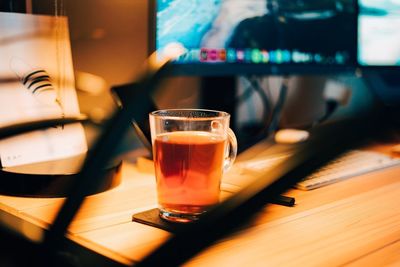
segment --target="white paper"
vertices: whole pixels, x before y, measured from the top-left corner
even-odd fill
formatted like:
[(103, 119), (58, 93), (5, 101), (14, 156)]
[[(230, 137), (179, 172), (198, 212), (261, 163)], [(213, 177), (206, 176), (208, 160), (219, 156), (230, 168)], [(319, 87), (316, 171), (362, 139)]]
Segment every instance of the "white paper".
[[(74, 77), (67, 19), (63, 17), (56, 17), (0, 12), (0, 82), (0, 105), (0, 128), (12, 124), (40, 119), (79, 115), (79, 109), (76, 92), (74, 86)], [(87, 147), (85, 135), (83, 128), (80, 124), (73, 124), (41, 131), (37, 131), (5, 139), (0, 140), (0, 155), (1, 165), (5, 167), (70, 157), (87, 151)], [(38, 72), (37, 77), (32, 78), (24, 84), (24, 79), (28, 74)], [(50, 78), (45, 78), (47, 74)]]

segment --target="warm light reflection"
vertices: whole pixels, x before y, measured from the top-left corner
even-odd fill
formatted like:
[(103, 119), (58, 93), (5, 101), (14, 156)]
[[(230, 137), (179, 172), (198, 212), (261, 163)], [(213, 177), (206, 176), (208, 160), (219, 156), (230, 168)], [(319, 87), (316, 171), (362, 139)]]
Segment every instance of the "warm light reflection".
[(105, 91), (108, 87), (106, 81), (102, 78), (96, 75), (87, 72), (77, 71), (75, 73), (76, 85), (77, 89), (93, 95), (98, 95)]
[(162, 50), (161, 55), (170, 60), (176, 59), (178, 57), (184, 53), (185, 53), (186, 49), (184, 47), (181, 43), (176, 42), (174, 43), (170, 43)]
[(185, 53), (185, 48), (179, 43), (171, 43), (165, 47), (162, 51), (156, 51), (150, 55), (147, 61), (146, 62), (147, 68), (146, 72), (150, 71), (151, 72), (156, 72), (160, 70), (163, 66), (172, 60), (176, 59), (177, 58), (184, 53)]
[(42, 229), (38, 227), (34, 227), (30, 224), (26, 223), (22, 223), (21, 226), (21, 231), (25, 237), (35, 242), (40, 242), (43, 240), (44, 234), (44, 233)]
[(186, 50), (182, 44), (177, 42), (172, 42), (174, 43), (170, 43), (164, 48), (162, 50), (156, 51), (156, 57), (158, 61), (158, 62), (162, 63), (167, 61), (176, 59), (180, 56), (186, 52)]

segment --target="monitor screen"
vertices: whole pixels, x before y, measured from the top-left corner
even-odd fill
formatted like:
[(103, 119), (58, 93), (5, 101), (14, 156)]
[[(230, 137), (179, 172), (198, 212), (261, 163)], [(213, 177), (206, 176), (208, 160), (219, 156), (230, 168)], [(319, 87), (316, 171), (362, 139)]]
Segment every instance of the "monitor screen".
[(358, 28), (358, 62), (360, 66), (388, 66), (386, 67), (400, 66), (400, 0), (358, 0), (359, 5)]
[(154, 20), (152, 50), (162, 51), (168, 44), (179, 43), (186, 49), (186, 53), (174, 62), (176, 72), (201, 75), (214, 74), (262, 74), (309, 73), (351, 70), (355, 65), (357, 57), (357, 20), (355, 0), (153, 0), (152, 9)]

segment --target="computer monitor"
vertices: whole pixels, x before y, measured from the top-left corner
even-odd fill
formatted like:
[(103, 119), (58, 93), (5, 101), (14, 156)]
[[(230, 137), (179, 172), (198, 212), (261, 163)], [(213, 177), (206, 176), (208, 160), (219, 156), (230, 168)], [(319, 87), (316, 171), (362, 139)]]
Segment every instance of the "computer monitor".
[(184, 46), (187, 52), (174, 62), (175, 68), (175, 73), (200, 75), (273, 74), (321, 73), (353, 70), (357, 57), (357, 12), (356, 0), (201, 0), (152, 0), (150, 9), (153, 22), (150, 39), (151, 49), (161, 51), (170, 43), (179, 43)]
[(380, 70), (387, 69), (400, 66), (400, 1), (388, 0), (358, 0), (359, 11), (358, 20), (358, 63), (360, 67), (368, 68), (369, 67), (379, 67)]
[(400, 69), (400, 1), (390, 0), (358, 0), (358, 56), (357, 60), (358, 66), (362, 71), (365, 80), (379, 98), (384, 104), (397, 112), (400, 102), (400, 77), (399, 73)]

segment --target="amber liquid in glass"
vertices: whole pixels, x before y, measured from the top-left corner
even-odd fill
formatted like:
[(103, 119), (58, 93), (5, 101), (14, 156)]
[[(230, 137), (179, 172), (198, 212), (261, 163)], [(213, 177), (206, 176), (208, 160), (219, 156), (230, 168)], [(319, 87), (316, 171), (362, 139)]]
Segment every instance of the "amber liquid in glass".
[(220, 184), (223, 168), (225, 144), (226, 140), (219, 136), (211, 133), (198, 131), (182, 131), (162, 134), (155, 139), (154, 148), (154, 158), (156, 174), (158, 199), (161, 211), (165, 211), (170, 213), (189, 214), (197, 215), (203, 213), (211, 207), (219, 202)]

